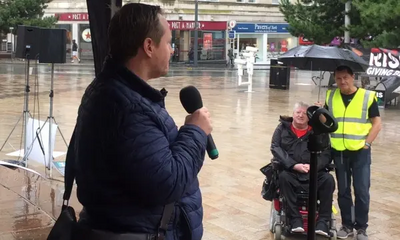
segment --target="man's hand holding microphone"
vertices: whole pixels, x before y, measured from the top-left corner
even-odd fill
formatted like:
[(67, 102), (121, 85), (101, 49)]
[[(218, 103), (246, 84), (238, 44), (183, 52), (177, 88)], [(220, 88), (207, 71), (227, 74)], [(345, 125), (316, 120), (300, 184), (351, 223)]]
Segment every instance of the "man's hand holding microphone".
[(200, 92), (193, 86), (187, 86), (180, 91), (180, 99), (182, 104), (185, 109), (190, 115), (186, 117), (185, 124), (193, 124), (199, 127), (206, 133), (207, 137), (207, 152), (209, 157), (213, 160), (217, 159), (219, 157), (219, 153), (212, 138), (211, 133), (212, 132), (211, 117), (209, 112), (207, 108), (203, 107), (203, 104)]
[(211, 115), (207, 108), (203, 107), (202, 107), (186, 117), (185, 122), (185, 124), (189, 124), (198, 126), (200, 128), (205, 132), (207, 136), (211, 134), (212, 130), (213, 130), (212, 125)]

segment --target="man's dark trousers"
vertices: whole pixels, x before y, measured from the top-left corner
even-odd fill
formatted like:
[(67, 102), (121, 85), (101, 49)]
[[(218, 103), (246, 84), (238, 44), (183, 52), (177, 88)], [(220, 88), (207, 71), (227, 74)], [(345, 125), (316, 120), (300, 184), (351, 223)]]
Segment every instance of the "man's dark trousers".
[[(333, 150), (334, 162), (336, 166), (336, 174), (338, 185), (338, 201), (341, 213), (342, 221), (342, 225), (343, 225), (351, 229), (355, 228), (356, 230), (361, 229), (367, 230), (368, 224), (368, 219), (370, 200), (370, 192), (369, 194), (370, 183), (371, 149), (363, 149), (356, 151), (339, 151)], [(353, 179), (353, 184), (355, 196), (355, 206), (354, 211), (355, 215), (353, 219), (353, 204), (351, 192), (351, 176)]]
[[(299, 211), (299, 207), (297, 205), (297, 198), (296, 189), (303, 189), (308, 192), (308, 181), (304, 182), (299, 181), (298, 177), (296, 173), (286, 171), (282, 171), (279, 176), (279, 186), (280, 190), (285, 198), (286, 202), (288, 208), (286, 213), (291, 220), (302, 217)], [(317, 185), (318, 192), (317, 196), (320, 201), (320, 206), (319, 215), (321, 220), (328, 221), (331, 219), (332, 209), (332, 205), (333, 193), (335, 189), (335, 184), (334, 179), (332, 175), (325, 171), (318, 172), (318, 187)]]

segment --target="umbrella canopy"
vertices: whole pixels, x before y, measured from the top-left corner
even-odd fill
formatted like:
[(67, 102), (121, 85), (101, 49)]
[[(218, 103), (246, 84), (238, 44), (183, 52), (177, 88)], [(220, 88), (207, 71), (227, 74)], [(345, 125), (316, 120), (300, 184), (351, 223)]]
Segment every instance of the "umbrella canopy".
[(326, 46), (312, 45), (310, 46), (299, 46), (291, 49), (287, 52), (279, 57), (278, 61), (282, 62), (287, 65), (299, 68), (301, 70), (311, 70), (328, 71), (333, 72), (339, 66), (344, 65), (350, 67), (355, 72), (364, 72), (368, 67), (368, 63), (364, 59), (360, 57), (352, 51), (334, 46)]

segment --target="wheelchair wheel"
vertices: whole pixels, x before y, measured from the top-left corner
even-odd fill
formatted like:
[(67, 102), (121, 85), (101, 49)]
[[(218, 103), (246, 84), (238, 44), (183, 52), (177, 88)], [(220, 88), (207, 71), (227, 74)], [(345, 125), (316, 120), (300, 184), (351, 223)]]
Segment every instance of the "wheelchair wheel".
[(336, 220), (333, 214), (332, 215), (331, 224), (331, 228), (332, 230), (336, 230), (337, 225), (336, 224)]
[(280, 224), (276, 224), (274, 228), (274, 240), (281, 240), (282, 238), (281, 239), (282, 233), (282, 226)]
[(273, 233), (274, 233), (275, 229), (274, 227), (277, 223), (278, 219), (278, 213), (275, 209), (273, 200), (271, 204), (270, 217), (270, 225), (269, 223), (270, 228), (270, 232)]
[(330, 240), (337, 240), (337, 231), (335, 230), (331, 230), (331, 235)]

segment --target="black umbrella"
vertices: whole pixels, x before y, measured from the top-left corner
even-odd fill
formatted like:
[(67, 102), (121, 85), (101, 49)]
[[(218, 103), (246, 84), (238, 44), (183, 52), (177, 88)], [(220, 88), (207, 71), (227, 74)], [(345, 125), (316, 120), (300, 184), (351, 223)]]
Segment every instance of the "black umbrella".
[(299, 46), (291, 49), (287, 52), (279, 57), (278, 60), (286, 65), (292, 66), (297, 68), (301, 70), (312, 70), (326, 71), (333, 72), (339, 66), (344, 65), (349, 67), (355, 72), (364, 72), (368, 67), (368, 63), (364, 59), (360, 57), (352, 51), (334, 46), (326, 46), (312, 45), (310, 46)]

